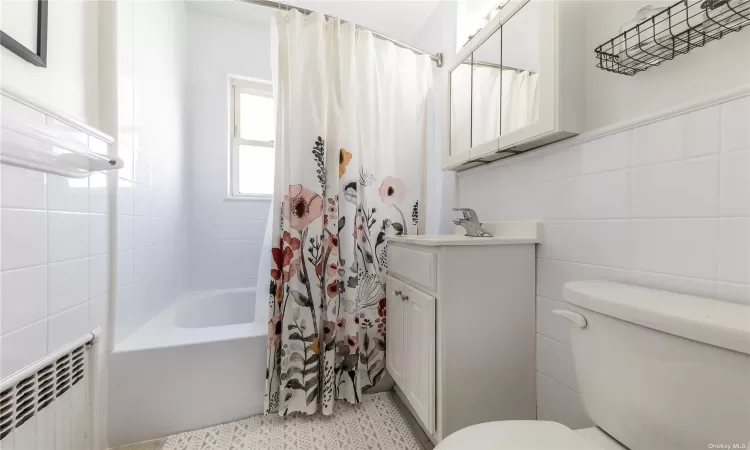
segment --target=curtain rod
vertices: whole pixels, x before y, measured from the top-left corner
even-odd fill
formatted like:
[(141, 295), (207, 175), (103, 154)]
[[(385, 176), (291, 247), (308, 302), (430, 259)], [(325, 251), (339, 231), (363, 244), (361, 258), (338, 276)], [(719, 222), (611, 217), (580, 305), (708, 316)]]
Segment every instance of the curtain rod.
[(518, 68), (511, 66), (492, 63), (472, 60), (470, 63), (465, 61), (460, 64), (463, 65), (467, 65), (487, 67), (496, 68), (518, 72), (522, 72), (526, 71), (533, 75), (534, 72), (530, 70)]
[[(399, 47), (406, 49), (418, 54), (428, 55), (435, 62), (438, 68), (443, 66), (443, 53), (432, 54), (394, 39), (368, 28), (355, 24), (355, 28), (371, 32), (377, 38), (388, 41)], [(287, 10), (295, 9), (304, 14), (309, 15), (315, 12), (307, 9), (286, 4), (281, 2), (268, 0), (234, 0), (244, 3), (265, 7), (289, 11)], [(336, 18), (333, 16), (323, 14), (327, 18)], [(346, 21), (340, 18), (344, 23)]]

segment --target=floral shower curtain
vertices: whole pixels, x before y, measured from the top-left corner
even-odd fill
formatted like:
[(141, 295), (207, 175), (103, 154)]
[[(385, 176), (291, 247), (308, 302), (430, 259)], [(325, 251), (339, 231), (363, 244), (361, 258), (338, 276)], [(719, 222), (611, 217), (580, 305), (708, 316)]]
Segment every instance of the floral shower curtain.
[(295, 10), (277, 13), (275, 20), (275, 92), (277, 100), (276, 169), (274, 207), (278, 212), (274, 225), (269, 310), (269, 333), (265, 404), (266, 413), (277, 411), (282, 415), (295, 412), (331, 414), (335, 399), (359, 403), (362, 393), (377, 385), (384, 375), (387, 325), (384, 280), (387, 258), (385, 236), (417, 233), (427, 131), (427, 106), (432, 80), (430, 59), (373, 37), (370, 33), (318, 14), (306, 17)]

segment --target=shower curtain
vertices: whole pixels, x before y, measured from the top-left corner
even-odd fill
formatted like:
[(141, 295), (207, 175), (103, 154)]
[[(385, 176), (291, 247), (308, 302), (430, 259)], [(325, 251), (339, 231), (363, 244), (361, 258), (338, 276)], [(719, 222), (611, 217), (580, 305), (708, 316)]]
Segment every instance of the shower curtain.
[(358, 404), (363, 393), (377, 385), (384, 375), (387, 325), (384, 274), (388, 263), (385, 236), (417, 233), (427, 131), (427, 111), (432, 79), (430, 59), (373, 37), (370, 33), (316, 13), (306, 17), (294, 10), (276, 14), (274, 24), (274, 81), (277, 104), (276, 166), (269, 311), (268, 365), (266, 378), (265, 413), (277, 411), (282, 415), (294, 412), (331, 414), (336, 398)]

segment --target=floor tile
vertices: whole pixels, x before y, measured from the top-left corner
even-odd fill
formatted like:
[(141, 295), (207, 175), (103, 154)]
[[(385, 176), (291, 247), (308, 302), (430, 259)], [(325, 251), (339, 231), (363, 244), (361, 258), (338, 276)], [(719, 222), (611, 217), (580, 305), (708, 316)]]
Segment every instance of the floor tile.
[(422, 446), (414, 435), (394, 402), (390, 391), (364, 396), (361, 405), (353, 405), (343, 402), (338, 402), (331, 417), (318, 414), (312, 416), (296, 415), (281, 417), (277, 415), (257, 416), (200, 430), (169, 436), (162, 450), (264, 450), (268, 449), (289, 450), (371, 449), (386, 450), (422, 450)]

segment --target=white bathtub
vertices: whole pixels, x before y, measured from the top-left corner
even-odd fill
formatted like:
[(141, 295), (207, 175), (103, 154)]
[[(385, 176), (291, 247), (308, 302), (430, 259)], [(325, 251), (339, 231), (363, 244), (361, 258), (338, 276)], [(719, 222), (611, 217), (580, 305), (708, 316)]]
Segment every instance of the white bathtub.
[(255, 289), (234, 289), (215, 291), (188, 292), (154, 318), (115, 347), (110, 359), (109, 390), (109, 427), (110, 445), (115, 447), (157, 438), (182, 431), (201, 428), (262, 413), (266, 364), (267, 308), (265, 304), (255, 305)]

